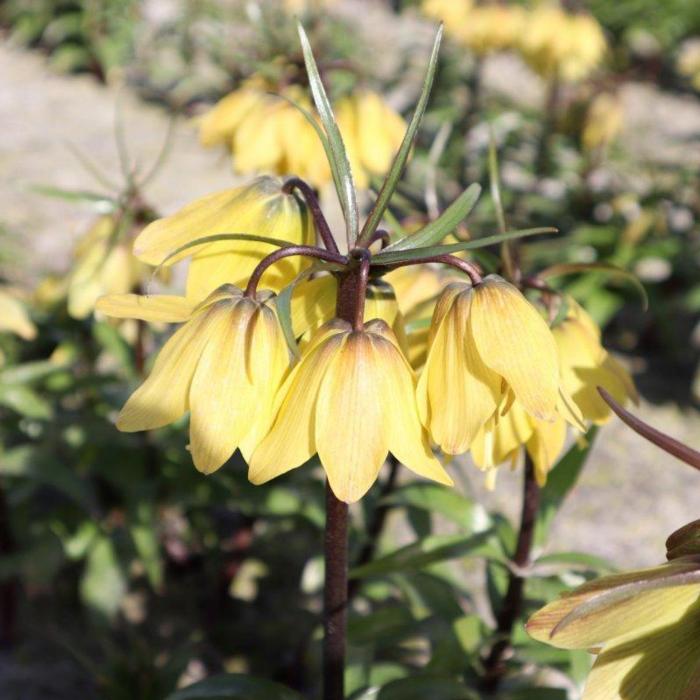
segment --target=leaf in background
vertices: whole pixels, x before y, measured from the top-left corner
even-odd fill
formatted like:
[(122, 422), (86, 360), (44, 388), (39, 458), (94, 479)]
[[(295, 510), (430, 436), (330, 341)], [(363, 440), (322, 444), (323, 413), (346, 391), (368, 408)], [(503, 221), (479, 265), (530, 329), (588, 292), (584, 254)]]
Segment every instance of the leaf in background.
[(264, 679), (238, 674), (221, 674), (201, 681), (170, 694), (165, 700), (303, 700), (301, 695), (281, 685)]
[(534, 235), (557, 232), (555, 228), (548, 227), (540, 227), (529, 229), (516, 230), (503, 234), (497, 234), (476, 239), (452, 244), (438, 245), (397, 251), (386, 249), (372, 257), (372, 263), (378, 265), (388, 265), (440, 255), (449, 254), (466, 250), (474, 250), (505, 241)]
[(338, 174), (339, 181), (336, 185), (338, 196), (343, 210), (346, 226), (348, 249), (353, 248), (359, 234), (359, 215), (354, 184), (345, 146), (334, 116), (332, 108), (321, 79), (308, 38), (300, 22), (297, 22), (297, 28), (302, 48), (306, 70), (314, 102), (327, 137), (335, 168)]
[(395, 252), (429, 246), (439, 242), (450, 233), (469, 215), (476, 203), (481, 192), (481, 185), (473, 183), (434, 221), (428, 224), (422, 229), (392, 244), (386, 248), (386, 252)]
[(535, 527), (535, 546), (542, 546), (546, 540), (548, 532), (554, 517), (568, 494), (575, 484), (585, 463), (596, 436), (597, 426), (592, 426), (585, 436), (585, 447), (581, 447), (576, 442), (550, 472), (547, 478), (547, 482), (541, 491), (541, 500)]
[(490, 517), (482, 505), (462, 495), (455, 490), (431, 483), (417, 482), (399, 488), (383, 501), (388, 504), (415, 508), (440, 514), (470, 533), (482, 532), (490, 527), (491, 523)]
[(424, 700), (431, 698), (438, 700), (479, 700), (479, 695), (474, 691), (468, 688), (457, 680), (451, 677), (414, 676), (409, 678), (394, 681), (383, 687), (376, 696), (376, 700)]
[(378, 194), (377, 198), (366, 220), (359, 237), (359, 243), (368, 242), (376, 230), (382, 218), (404, 169), (413, 143), (424, 114), (431, 91), (437, 66), (438, 56), (443, 33), (443, 25), (440, 25), (434, 41), (420, 96), (412, 117), (401, 144)]
[(541, 271), (538, 275), (541, 279), (545, 279), (572, 274), (589, 272), (594, 273), (604, 273), (608, 275), (621, 277), (632, 284), (640, 296), (644, 311), (648, 309), (649, 302), (646, 290), (641, 282), (634, 273), (628, 271), (609, 263), (562, 263), (553, 265)]
[(580, 552), (561, 552), (542, 556), (538, 558), (533, 562), (532, 569), (532, 576), (538, 576), (551, 575), (555, 573), (567, 572), (577, 570), (591, 571), (597, 574), (610, 573), (616, 569), (611, 563), (604, 558), (589, 554)]
[(24, 384), (40, 380), (64, 369), (66, 364), (48, 360), (41, 360), (3, 368), (0, 372), (0, 383), (5, 384)]
[(47, 420), (51, 418), (53, 414), (52, 406), (49, 402), (32, 389), (22, 384), (14, 384), (10, 385), (0, 385), (0, 404), (10, 408), (20, 414), (29, 418), (40, 420)]
[(127, 583), (116, 554), (114, 546), (110, 538), (102, 535), (95, 543), (87, 555), (86, 566), (80, 584), (80, 595), (85, 605), (106, 618), (110, 619), (114, 617), (119, 609), (123, 598), (127, 591)]
[(440, 535), (430, 536), (392, 552), (369, 563), (350, 570), (350, 578), (361, 578), (416, 571), (436, 563), (462, 557), (484, 557), (504, 560), (499, 546), (494, 542), (491, 531), (485, 531), (472, 536), (448, 536)]
[(131, 537), (150, 584), (154, 590), (160, 590), (163, 580), (163, 565), (157, 527), (157, 519), (154, 514), (152, 505), (142, 500), (134, 510), (129, 520)]
[(110, 196), (90, 191), (80, 190), (68, 190), (49, 185), (34, 184), (29, 186), (30, 190), (41, 195), (70, 202), (77, 202), (88, 203), (94, 207), (99, 213), (109, 213), (115, 211), (117, 207), (117, 202)]

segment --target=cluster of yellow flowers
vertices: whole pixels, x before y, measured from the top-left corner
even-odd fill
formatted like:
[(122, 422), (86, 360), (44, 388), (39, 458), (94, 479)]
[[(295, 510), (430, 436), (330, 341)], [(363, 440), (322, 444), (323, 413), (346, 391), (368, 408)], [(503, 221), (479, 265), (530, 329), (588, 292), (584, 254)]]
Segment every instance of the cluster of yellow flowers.
[[(268, 243), (225, 241), (196, 243), (203, 236), (243, 229), (270, 234), (296, 245), (312, 243), (314, 235), (305, 206), (280, 180), (263, 176), (247, 187), (229, 190), (200, 199), (175, 214), (148, 225), (135, 241), (134, 252), (142, 261), (156, 265), (190, 241), (194, 245), (166, 262), (192, 256), (186, 296), (118, 294), (101, 297), (96, 308), (110, 316), (184, 324), (162, 347), (149, 377), (133, 394), (119, 415), (117, 426), (126, 431), (154, 429), (177, 420), (189, 410), (191, 451), (196, 468), (207, 474), (217, 469), (239, 448), (248, 465), (251, 482), (261, 483), (299, 466), (318, 454), (336, 496), (346, 502), (356, 501), (370, 488), (389, 452), (416, 473), (448, 485), (452, 481), (432, 451), (435, 445), (447, 454), (461, 454), (471, 448), (478, 465), (490, 471), (503, 460), (514, 460), (521, 445), (526, 445), (536, 464), (541, 482), (563, 446), (567, 423), (583, 429), (583, 420), (604, 421), (610, 412), (594, 390), (599, 383), (621, 400), (635, 393), (629, 375), (601, 348), (599, 331), (583, 310), (570, 300), (567, 319), (553, 329), (517, 288), (495, 274), (474, 285), (455, 280), (445, 286), (442, 270), (431, 266), (395, 270), (369, 287), (361, 329), (334, 316), (338, 281), (328, 274), (297, 282), (292, 299), (292, 334), (301, 340), (301, 359), (292, 365), (273, 296), (302, 269), (288, 257), (269, 267), (261, 278), (267, 289), (243, 288), (254, 267), (271, 251)], [(405, 318), (426, 317), (426, 306), (432, 316), (429, 333), (412, 331)]]
[(600, 24), (590, 15), (568, 13), (557, 4), (543, 3), (527, 10), (519, 5), (497, 3), (491, 4), (476, 4), (471, 0), (424, 0), (423, 9), (427, 15), (443, 21), (447, 32), (457, 40), (478, 55), (509, 49), (518, 51), (533, 70), (547, 79), (558, 78), (567, 81), (578, 81), (589, 75), (600, 63), (606, 51), (606, 40)]
[[(226, 96), (201, 118), (199, 125), (201, 143), (205, 146), (226, 145), (232, 153), (235, 172), (243, 173), (296, 174), (314, 186), (321, 187), (331, 181), (331, 172), (326, 155), (314, 128), (295, 104), (310, 113), (311, 107), (306, 91), (299, 85), (294, 84), (275, 90), (280, 96), (271, 94), (272, 87), (259, 77), (252, 77), (237, 90)], [(334, 107), (338, 125), (343, 137), (356, 184), (360, 187), (367, 187), (371, 175), (383, 174), (388, 168), (406, 129), (405, 121), (375, 91), (361, 91), (341, 98)]]
[(622, 103), (618, 96), (609, 92), (602, 92), (593, 99), (588, 107), (582, 132), (582, 145), (586, 150), (591, 151), (607, 148), (617, 137), (621, 131), (624, 123), (624, 112)]

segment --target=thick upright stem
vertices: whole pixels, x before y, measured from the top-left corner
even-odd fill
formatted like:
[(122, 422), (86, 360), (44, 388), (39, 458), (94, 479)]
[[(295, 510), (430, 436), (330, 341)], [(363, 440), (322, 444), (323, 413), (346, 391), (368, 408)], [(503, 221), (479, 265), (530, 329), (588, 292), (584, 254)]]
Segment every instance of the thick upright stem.
[[(348, 592), (348, 505), (336, 498), (328, 482), (326, 488), (326, 520), (324, 544), (325, 571), (323, 624), (324, 628), (323, 659), (323, 700), (344, 700), (344, 678), (346, 642)], [(368, 266), (364, 258), (360, 264), (350, 267), (339, 275), (336, 313), (338, 317), (356, 326), (363, 306)]]
[(513, 628), (522, 611), (525, 578), (519, 573), (529, 564), (534, 535), (536, 518), (540, 502), (540, 490), (535, 477), (534, 464), (526, 453), (524, 474), (523, 501), (519, 533), (513, 560), (514, 568), (510, 572), (508, 586), (497, 620), (497, 632), (499, 637), (484, 662), (484, 675), (482, 681), (482, 689), (489, 693), (496, 692), (506, 670), (504, 657), (510, 648)]
[(346, 643), (348, 585), (348, 505), (338, 500), (327, 482), (326, 487), (326, 523), (324, 547), (325, 567), (323, 673), (323, 700), (344, 700), (344, 675)]

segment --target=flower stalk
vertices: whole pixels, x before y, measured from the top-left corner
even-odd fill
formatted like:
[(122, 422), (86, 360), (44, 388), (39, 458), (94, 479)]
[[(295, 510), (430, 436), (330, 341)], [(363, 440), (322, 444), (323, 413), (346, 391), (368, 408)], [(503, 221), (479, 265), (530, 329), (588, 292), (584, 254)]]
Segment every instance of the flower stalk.
[(514, 566), (510, 572), (507, 590), (497, 620), (496, 630), (498, 638), (484, 662), (484, 673), (481, 684), (486, 693), (495, 693), (506, 671), (505, 658), (510, 649), (513, 629), (523, 607), (525, 578), (521, 571), (530, 564), (531, 553), (534, 537), (536, 518), (540, 503), (540, 488), (536, 481), (534, 464), (530, 456), (526, 453), (525, 460), (522, 513), (516, 548), (512, 561)]

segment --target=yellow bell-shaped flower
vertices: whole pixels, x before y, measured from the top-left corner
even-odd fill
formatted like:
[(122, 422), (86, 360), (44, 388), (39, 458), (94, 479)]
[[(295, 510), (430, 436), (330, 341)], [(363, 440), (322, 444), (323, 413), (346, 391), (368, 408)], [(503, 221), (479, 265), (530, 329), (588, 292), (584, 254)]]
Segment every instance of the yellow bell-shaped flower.
[(336, 319), (321, 327), (306, 347), (300, 362), (292, 371), (279, 393), (277, 401), (278, 413), (270, 432), (254, 453), (250, 462), (249, 479), (257, 485), (302, 465), (317, 453), (334, 493), (341, 501), (354, 502), (361, 498), (373, 484), (389, 452), (416, 474), (450, 485), (451, 480), (431, 451), (418, 417), (415, 400), (415, 382), (412, 370), (402, 353), (395, 335), (384, 321), (376, 320), (366, 323), (362, 331), (354, 331), (347, 322)]
[[(610, 575), (588, 582), (544, 607), (532, 616), (525, 627), (533, 639), (564, 649), (588, 649), (596, 654), (596, 660), (585, 684), (582, 700), (690, 700), (697, 698), (700, 685), (700, 573), (698, 538), (700, 521), (695, 521), (677, 531), (667, 541), (669, 562), (656, 567)], [(674, 552), (675, 547), (682, 551), (677, 556)]]
[(568, 299), (568, 312), (566, 318), (552, 329), (559, 353), (562, 382), (567, 394), (574, 400), (585, 419), (597, 424), (605, 423), (611, 417), (611, 409), (598, 393), (597, 386), (605, 388), (615, 400), (624, 405), (630, 399), (636, 402), (638, 397), (632, 378), (622, 365), (609, 354), (601, 344), (600, 330), (584, 309), (572, 299)]
[(560, 396), (560, 386), (557, 349), (552, 333), (540, 314), (515, 287), (496, 275), (489, 275), (480, 284), (473, 286), (459, 282), (448, 285), (439, 300), (434, 313), (427, 359), (418, 384), (418, 405), (422, 422), (428, 428), (434, 442), (450, 455), (466, 452), (480, 429), (495, 412), (505, 394), (510, 391), (529, 415), (542, 420), (554, 420)]
[(581, 136), (582, 144), (587, 151), (607, 148), (618, 136), (622, 128), (624, 120), (624, 114), (622, 104), (619, 98), (610, 93), (601, 93), (594, 98), (588, 108)]
[(241, 290), (231, 285), (225, 285), (214, 292), (202, 303), (195, 306), (187, 298), (127, 295), (101, 298), (97, 308), (108, 315), (166, 322), (185, 322), (163, 346), (148, 377), (129, 399), (118, 416), (117, 427), (126, 432), (156, 429), (173, 422), (190, 411), (190, 447), (195, 467), (203, 473), (210, 473), (220, 468), (238, 447), (247, 460), (269, 428), (274, 416), (273, 409), (274, 397), (289, 366), (288, 349), (276, 313), (268, 303), (271, 292), (259, 292), (255, 300), (244, 296)]
[[(252, 234), (286, 240), (293, 244), (313, 244), (315, 236), (313, 221), (305, 206), (295, 195), (284, 192), (282, 180), (261, 176), (249, 185), (226, 190), (200, 198), (174, 214), (151, 223), (139, 234), (134, 243), (134, 254), (141, 260), (152, 265), (162, 264), (168, 256), (183, 246), (203, 237), (219, 234)], [(220, 285), (229, 283), (242, 287), (260, 260), (277, 248), (267, 243), (239, 240), (216, 241), (190, 248), (166, 261), (169, 265), (188, 256), (192, 256), (187, 279), (187, 297), (199, 302)], [(300, 256), (293, 256), (273, 266), (263, 275), (262, 286), (277, 291), (294, 278), (306, 263)]]
[(99, 219), (78, 244), (74, 253), (74, 265), (67, 282), (67, 293), (68, 311), (71, 316), (78, 319), (85, 319), (93, 312), (97, 299), (103, 295), (128, 293), (136, 287), (143, 276), (144, 268), (131, 254), (129, 242), (122, 236), (117, 236), (116, 228), (118, 223), (113, 216), (104, 216)]

